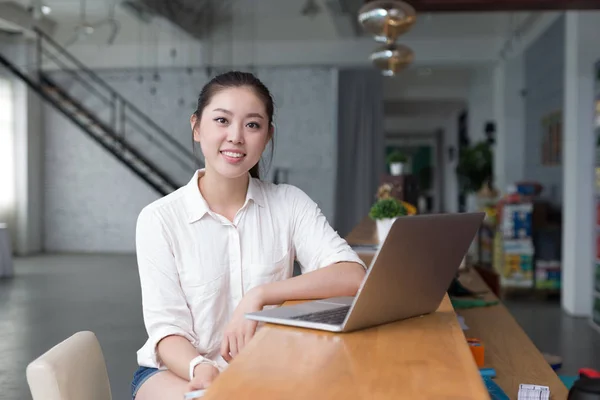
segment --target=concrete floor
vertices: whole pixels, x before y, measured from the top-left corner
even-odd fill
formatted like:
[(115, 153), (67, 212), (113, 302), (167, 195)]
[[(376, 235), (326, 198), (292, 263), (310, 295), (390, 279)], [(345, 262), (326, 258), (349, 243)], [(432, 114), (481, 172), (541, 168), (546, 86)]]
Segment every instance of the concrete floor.
[(25, 369), (28, 363), (54, 345), (80, 330), (91, 330), (97, 335), (105, 356), (114, 400), (125, 400), (129, 398), (130, 382), (136, 366), (136, 350), (143, 345), (146, 338), (141, 312), (141, 297), (136, 264), (134, 256), (86, 255), (55, 255), (38, 257), (15, 259), (16, 278), (6, 281), (0, 281), (0, 388), (0, 397), (4, 400), (16, 400), (31, 399), (25, 376)]
[[(16, 279), (0, 281), (0, 398), (7, 400), (31, 399), (25, 377), (26, 364), (60, 341), (80, 330), (91, 330), (98, 336), (106, 359), (114, 400), (128, 400), (131, 377), (136, 367), (136, 352), (146, 339), (141, 313), (140, 289), (134, 256), (88, 255), (46, 255), (41, 257), (22, 258), (15, 260)], [(576, 374), (578, 368), (585, 366), (600, 369), (600, 333), (592, 330), (586, 320), (571, 318), (562, 313), (558, 303), (534, 302), (513, 302), (507, 303), (513, 314), (541, 351), (562, 355), (565, 360), (561, 373)]]

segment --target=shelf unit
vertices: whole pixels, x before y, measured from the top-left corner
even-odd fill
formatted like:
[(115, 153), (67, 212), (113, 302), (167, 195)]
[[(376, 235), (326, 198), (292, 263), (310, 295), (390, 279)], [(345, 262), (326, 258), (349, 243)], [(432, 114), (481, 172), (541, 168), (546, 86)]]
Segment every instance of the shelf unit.
[(600, 333), (600, 61), (595, 64), (594, 105), (595, 112), (594, 121), (594, 136), (596, 140), (595, 180), (595, 184), (596, 224), (595, 235), (596, 243), (596, 255), (593, 280), (594, 284), (594, 289), (592, 299), (592, 314), (590, 322)]

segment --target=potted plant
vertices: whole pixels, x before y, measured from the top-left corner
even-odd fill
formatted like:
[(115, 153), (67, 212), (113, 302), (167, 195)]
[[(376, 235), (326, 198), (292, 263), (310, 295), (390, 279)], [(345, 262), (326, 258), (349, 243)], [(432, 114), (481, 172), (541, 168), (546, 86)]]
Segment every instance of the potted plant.
[(472, 211), (477, 202), (476, 197), (477, 192), (481, 189), (484, 184), (490, 185), (493, 172), (493, 162), (491, 145), (487, 141), (482, 141), (472, 146), (462, 149), (460, 155), (457, 167), (457, 172), (462, 190), (467, 196), (467, 205), (468, 211)]
[(395, 150), (388, 155), (386, 160), (388, 165), (390, 166), (390, 173), (395, 176), (401, 175), (403, 173), (404, 165), (407, 161), (407, 157), (401, 152), (397, 150)]
[(392, 188), (390, 184), (384, 184), (378, 189), (377, 200), (372, 206), (369, 213), (370, 218), (376, 222), (378, 239), (380, 244), (384, 241), (395, 219), (401, 216), (416, 214), (416, 208), (409, 204), (401, 201), (391, 196), (391, 192)]

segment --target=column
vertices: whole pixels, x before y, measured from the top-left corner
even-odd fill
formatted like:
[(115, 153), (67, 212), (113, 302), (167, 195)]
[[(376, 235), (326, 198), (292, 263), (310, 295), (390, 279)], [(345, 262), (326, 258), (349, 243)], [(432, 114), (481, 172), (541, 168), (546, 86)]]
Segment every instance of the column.
[(494, 150), (494, 182), (497, 189), (504, 192), (508, 185), (522, 179), (524, 175), (524, 147), (525, 143), (524, 120), (524, 105), (522, 92), (524, 85), (524, 73), (523, 56), (522, 54), (499, 62), (494, 71), (494, 120), (496, 124), (496, 144)]
[(600, 12), (586, 12), (570, 11), (566, 13), (565, 30), (565, 69), (564, 82), (565, 88), (563, 142), (563, 182), (564, 200), (563, 204), (562, 273), (562, 307), (568, 313), (577, 316), (587, 316), (591, 314), (595, 235), (594, 179), (594, 162), (595, 140), (593, 132), (593, 65), (600, 57), (600, 49), (596, 43), (600, 33)]
[[(43, 131), (44, 127), (43, 114), (43, 99), (17, 78), (13, 77), (15, 136), (15, 159), (17, 212), (15, 250), (20, 255), (34, 254), (41, 251), (43, 246), (43, 174), (44, 152)], [(28, 65), (31, 73), (35, 67), (35, 43), (29, 39), (17, 38), (4, 45), (9, 46), (12, 61), (19, 66)]]

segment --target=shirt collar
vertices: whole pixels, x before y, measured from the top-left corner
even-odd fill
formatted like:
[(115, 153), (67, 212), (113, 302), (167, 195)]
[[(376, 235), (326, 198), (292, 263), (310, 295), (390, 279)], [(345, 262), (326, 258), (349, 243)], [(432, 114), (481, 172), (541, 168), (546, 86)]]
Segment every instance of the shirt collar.
[(251, 200), (260, 207), (264, 207), (264, 198), (262, 190), (259, 179), (249, 176), (249, 183), (245, 203), (248, 203), (249, 200)]
[[(198, 221), (206, 214), (210, 212), (210, 209), (206, 201), (201, 194), (198, 184), (198, 180), (204, 173), (206, 169), (201, 169), (196, 171), (191, 179), (185, 188), (186, 207), (188, 216), (188, 222), (191, 223)], [(245, 201), (243, 207), (246, 207), (250, 200), (251, 200), (260, 207), (264, 207), (264, 197), (260, 185), (259, 180), (250, 176), (248, 188)]]

